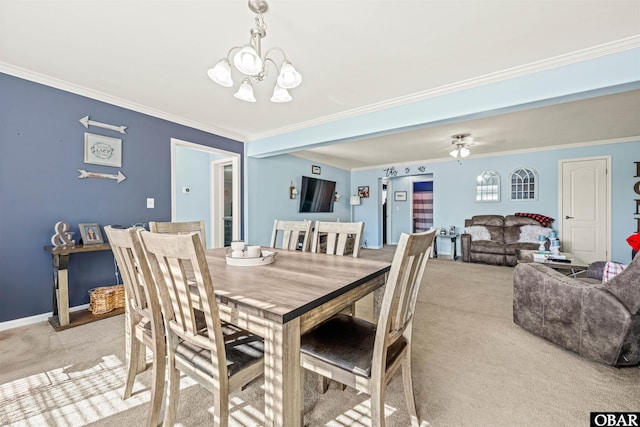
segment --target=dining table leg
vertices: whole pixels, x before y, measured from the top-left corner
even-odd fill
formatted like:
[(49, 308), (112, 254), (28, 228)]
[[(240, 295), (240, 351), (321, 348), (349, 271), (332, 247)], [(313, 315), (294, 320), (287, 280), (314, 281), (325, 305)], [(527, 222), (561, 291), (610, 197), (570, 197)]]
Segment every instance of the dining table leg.
[(300, 364), (300, 322), (299, 317), (283, 324), (275, 323), (269, 323), (265, 336), (265, 377), (264, 381), (265, 387), (265, 411), (266, 425), (278, 427), (285, 426), (301, 426), (303, 421), (303, 402), (304, 390), (300, 389), (302, 382)]

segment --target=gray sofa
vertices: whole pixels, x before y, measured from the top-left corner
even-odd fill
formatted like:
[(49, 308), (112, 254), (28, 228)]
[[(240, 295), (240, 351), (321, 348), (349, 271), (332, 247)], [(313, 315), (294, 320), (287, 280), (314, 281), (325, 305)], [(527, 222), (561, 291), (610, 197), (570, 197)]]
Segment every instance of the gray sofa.
[(622, 272), (606, 283), (591, 279), (585, 281), (568, 277), (540, 263), (520, 263), (514, 269), (513, 296), (513, 314), (514, 322), (529, 331), (584, 357), (613, 366), (626, 366), (640, 364), (640, 256), (636, 255), (630, 265)]
[(539, 243), (532, 241), (525, 242), (521, 241), (521, 228), (526, 225), (542, 227), (539, 222), (531, 218), (513, 215), (502, 216), (498, 215), (478, 215), (465, 220), (465, 227), (477, 226), (486, 228), (490, 234), (490, 239), (472, 240), (472, 235), (465, 233), (461, 234), (461, 243), (462, 261), (467, 262), (477, 262), (498, 265), (515, 266), (517, 262), (516, 250), (522, 249), (529, 250), (535, 250), (539, 248)]

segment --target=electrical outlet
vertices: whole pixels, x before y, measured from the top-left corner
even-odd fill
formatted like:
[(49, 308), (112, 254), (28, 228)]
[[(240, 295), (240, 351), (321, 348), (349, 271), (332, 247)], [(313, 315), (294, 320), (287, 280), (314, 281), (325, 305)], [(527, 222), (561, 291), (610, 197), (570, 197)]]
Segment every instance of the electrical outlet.
[(153, 209), (155, 205), (155, 199), (153, 198), (147, 198), (147, 208), (149, 209)]

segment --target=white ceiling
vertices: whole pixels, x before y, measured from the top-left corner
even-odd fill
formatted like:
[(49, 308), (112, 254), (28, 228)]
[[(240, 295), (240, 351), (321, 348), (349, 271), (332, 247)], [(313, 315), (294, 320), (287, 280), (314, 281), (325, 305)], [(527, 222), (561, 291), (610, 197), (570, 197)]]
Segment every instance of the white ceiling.
[[(210, 81), (205, 73), (234, 46), (246, 43), (255, 18), (243, 0), (176, 1), (130, 0), (39, 1), (0, 0), (0, 71), (42, 82), (246, 142), (310, 126), (320, 120), (335, 120), (397, 102), (440, 87), (629, 38), (640, 35), (640, 1), (511, 0), (371, 1), (347, 0), (269, 0), (269, 10), (263, 15), (268, 28), (263, 50), (279, 45), (303, 76), (303, 84), (290, 92), (295, 99), (286, 105), (269, 103), (274, 72), (264, 82), (253, 84), (258, 102), (252, 105), (233, 98), (234, 88), (224, 88)], [(447, 157), (451, 134), (470, 131), (478, 142), (471, 151), (476, 155), (590, 141), (640, 136), (640, 93), (633, 91), (417, 130), (308, 150), (297, 154), (348, 169), (396, 162)]]

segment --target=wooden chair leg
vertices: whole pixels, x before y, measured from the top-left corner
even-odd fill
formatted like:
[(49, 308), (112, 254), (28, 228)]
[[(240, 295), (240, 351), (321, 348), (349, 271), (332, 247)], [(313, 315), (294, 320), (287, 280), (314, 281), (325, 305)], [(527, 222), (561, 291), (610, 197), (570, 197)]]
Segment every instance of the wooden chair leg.
[(126, 338), (130, 341), (127, 346), (126, 365), (127, 372), (125, 386), (123, 396), (123, 400), (127, 400), (131, 396), (135, 378), (138, 372), (138, 362), (140, 358), (138, 356), (139, 352), (144, 348), (138, 339), (131, 335)]
[(408, 411), (411, 418), (411, 426), (416, 427), (420, 425), (420, 421), (417, 412), (415, 402), (415, 398), (413, 389), (411, 369), (410, 352), (408, 356), (405, 360), (402, 365), (403, 384), (407, 406)]
[(166, 363), (166, 358), (164, 345), (162, 346), (157, 346), (154, 350), (154, 359), (152, 371), (151, 391), (151, 395), (149, 411), (147, 419), (147, 426), (157, 426), (159, 420), (162, 403), (165, 379)]
[(169, 373), (167, 389), (166, 405), (163, 423), (164, 426), (173, 426), (175, 420), (180, 387), (180, 374), (179, 370), (175, 368), (175, 354), (170, 353), (168, 359), (167, 363), (169, 367)]
[(372, 384), (371, 397), (371, 413), (372, 427), (385, 427), (384, 401), (384, 387), (385, 389), (384, 381), (382, 381), (381, 384)]
[(318, 374), (318, 392), (321, 394), (327, 393), (326, 392), (328, 388), (330, 379), (319, 374)]
[(218, 389), (214, 395), (214, 414), (213, 412), (214, 420), (213, 425), (216, 427), (228, 427), (229, 409), (229, 394), (228, 390), (222, 390)]

